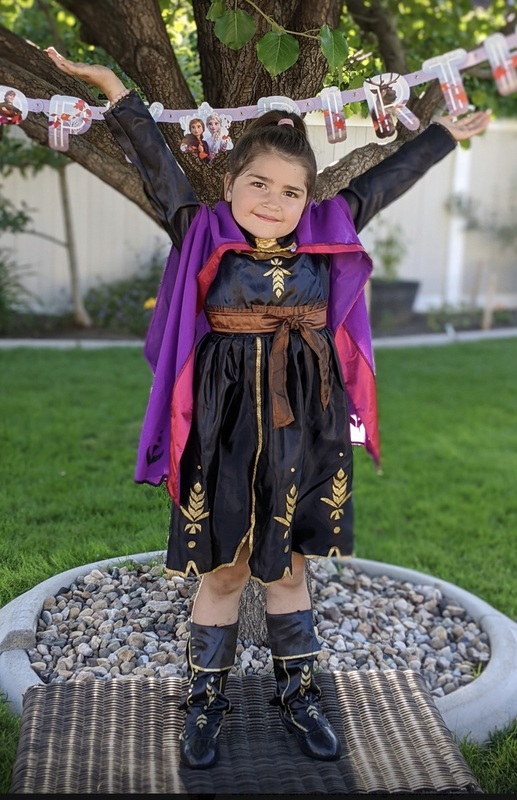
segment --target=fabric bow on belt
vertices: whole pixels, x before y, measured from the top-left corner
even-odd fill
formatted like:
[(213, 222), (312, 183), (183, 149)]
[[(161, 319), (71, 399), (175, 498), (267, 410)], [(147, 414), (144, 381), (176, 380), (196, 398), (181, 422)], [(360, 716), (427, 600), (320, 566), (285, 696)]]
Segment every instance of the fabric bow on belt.
[(208, 306), (204, 309), (213, 332), (228, 333), (265, 333), (274, 331), (269, 363), (269, 382), (272, 399), (273, 428), (283, 427), (295, 421), (287, 394), (287, 368), (289, 339), (291, 331), (297, 331), (317, 357), (320, 375), (320, 394), (322, 406), (325, 410), (329, 401), (330, 386), (329, 375), (329, 363), (330, 353), (327, 340), (316, 331), (326, 326), (326, 302), (311, 305), (290, 307), (284, 306), (252, 306), (251, 310), (246, 309), (238, 310), (212, 306)]

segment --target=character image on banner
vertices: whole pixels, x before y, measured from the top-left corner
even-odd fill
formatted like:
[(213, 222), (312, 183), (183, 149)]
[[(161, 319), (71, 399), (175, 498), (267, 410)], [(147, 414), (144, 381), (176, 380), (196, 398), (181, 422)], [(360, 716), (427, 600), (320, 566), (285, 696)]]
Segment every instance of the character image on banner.
[(231, 123), (231, 117), (227, 115), (222, 115), (212, 111), (206, 118), (206, 129), (204, 137), (208, 145), (210, 158), (211, 161), (218, 153), (228, 151), (233, 148), (233, 143), (229, 134), (229, 127)]
[(185, 135), (180, 145), (180, 150), (185, 153), (191, 153), (203, 160), (209, 159), (209, 146), (202, 136), (205, 132), (205, 123), (199, 116), (190, 118), (187, 130), (184, 129)]
[(18, 125), (24, 120), (23, 110), (20, 106), (23, 104), (17, 99), (16, 91), (14, 89), (6, 87), (0, 87), (0, 94), (4, 96), (0, 104), (0, 124)]

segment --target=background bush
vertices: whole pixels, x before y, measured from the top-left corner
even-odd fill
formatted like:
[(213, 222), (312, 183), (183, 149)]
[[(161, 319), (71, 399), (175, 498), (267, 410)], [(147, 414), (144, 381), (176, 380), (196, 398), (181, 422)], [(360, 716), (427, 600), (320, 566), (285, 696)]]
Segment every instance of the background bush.
[(151, 261), (141, 272), (126, 279), (108, 283), (101, 283), (87, 292), (84, 298), (84, 303), (94, 326), (122, 333), (130, 333), (140, 337), (145, 337), (152, 313), (152, 308), (146, 308), (146, 302), (156, 297), (164, 266), (164, 260), (163, 255), (156, 254)]
[(5, 248), (0, 248), (0, 336), (9, 333), (12, 319), (17, 312), (27, 312), (29, 308), (29, 301), (33, 299), (31, 294), (24, 286), (22, 280), (23, 274), (23, 270), (16, 265), (12, 258), (9, 250)]

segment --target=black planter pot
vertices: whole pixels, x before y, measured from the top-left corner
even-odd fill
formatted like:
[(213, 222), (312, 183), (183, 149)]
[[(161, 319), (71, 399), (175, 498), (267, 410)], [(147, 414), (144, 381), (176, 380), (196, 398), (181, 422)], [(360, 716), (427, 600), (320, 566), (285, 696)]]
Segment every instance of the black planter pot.
[(414, 304), (420, 285), (420, 281), (398, 280), (385, 280), (373, 277), (370, 282), (371, 286), (370, 309), (370, 322), (373, 329), (390, 328), (408, 322), (411, 318)]

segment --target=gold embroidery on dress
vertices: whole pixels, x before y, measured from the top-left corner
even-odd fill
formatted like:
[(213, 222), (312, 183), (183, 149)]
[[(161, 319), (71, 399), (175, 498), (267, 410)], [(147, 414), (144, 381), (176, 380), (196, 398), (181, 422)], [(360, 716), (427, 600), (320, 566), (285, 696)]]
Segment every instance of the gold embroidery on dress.
[(248, 532), (249, 538), (249, 550), (251, 555), (254, 545), (254, 536), (256, 520), (256, 497), (255, 482), (257, 474), (259, 460), (263, 445), (262, 401), (261, 380), (260, 382), (262, 358), (263, 357), (262, 348), (262, 341), (260, 337), (256, 337), (256, 344), (255, 373), (255, 402), (257, 433), (257, 448), (253, 468), (253, 473), (251, 483), (251, 510), (250, 527)]
[(256, 238), (255, 240), (256, 248), (261, 251), (266, 252), (275, 252), (280, 249), (278, 242), (276, 238)]
[(330, 506), (334, 509), (330, 512), (330, 519), (338, 520), (343, 516), (344, 512), (343, 507), (353, 492), (348, 492), (348, 475), (341, 469), (339, 469), (332, 482), (332, 498), (323, 497), (319, 499)]
[(289, 270), (282, 267), (282, 260), (278, 258), (271, 259), (272, 269), (264, 273), (264, 277), (272, 276), (273, 287), (273, 291), (276, 296), (280, 297), (284, 291), (284, 280), (286, 276), (290, 276), (291, 274)]
[(277, 256), (281, 255), (287, 259), (292, 258), (297, 254), (297, 245), (295, 241), (286, 246), (281, 246), (276, 239), (255, 239), (255, 249), (251, 251), (236, 250), (237, 253), (246, 253), (252, 258), (257, 261), (262, 260), (268, 260), (273, 256)]
[(188, 508), (180, 507), (181, 512), (190, 522), (185, 525), (185, 531), (193, 535), (202, 530), (201, 521), (209, 516), (209, 511), (204, 511), (205, 494), (201, 485), (198, 481), (190, 491)]
[(297, 502), (298, 495), (298, 491), (295, 485), (293, 484), (286, 496), (286, 504), (285, 517), (274, 517), (274, 520), (286, 526), (286, 532), (283, 538), (287, 538), (294, 514)]
[(256, 249), (262, 253), (267, 253), (270, 255), (286, 254), (286, 255), (294, 253), (297, 247), (296, 242), (293, 242), (286, 246), (281, 246), (276, 239), (267, 239), (255, 238)]

